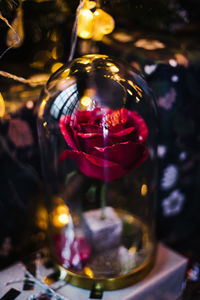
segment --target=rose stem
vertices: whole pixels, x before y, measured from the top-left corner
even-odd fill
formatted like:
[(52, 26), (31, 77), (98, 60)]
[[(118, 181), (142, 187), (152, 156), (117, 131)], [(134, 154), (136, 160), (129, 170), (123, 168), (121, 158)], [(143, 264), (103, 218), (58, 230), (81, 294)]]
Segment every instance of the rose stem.
[(100, 198), (101, 202), (101, 219), (104, 220), (105, 218), (105, 211), (106, 195), (106, 186), (104, 183), (101, 188), (101, 194), (100, 196), (101, 200)]

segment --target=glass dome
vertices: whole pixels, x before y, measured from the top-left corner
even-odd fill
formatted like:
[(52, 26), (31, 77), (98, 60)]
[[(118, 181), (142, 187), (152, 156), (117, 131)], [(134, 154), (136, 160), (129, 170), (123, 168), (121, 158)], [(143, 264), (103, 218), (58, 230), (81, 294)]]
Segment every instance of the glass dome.
[(87, 55), (76, 59), (61, 68), (51, 76), (42, 92), (38, 114), (38, 132), (46, 191), (49, 220), (49, 247), (52, 256), (59, 266), (66, 270), (66, 280), (73, 284), (89, 289), (97, 286), (104, 290), (120, 288), (133, 283), (145, 276), (152, 267), (155, 255), (156, 245), (154, 233), (156, 181), (156, 137), (157, 129), (155, 104), (153, 96), (144, 79), (131, 67), (117, 60), (105, 55)]

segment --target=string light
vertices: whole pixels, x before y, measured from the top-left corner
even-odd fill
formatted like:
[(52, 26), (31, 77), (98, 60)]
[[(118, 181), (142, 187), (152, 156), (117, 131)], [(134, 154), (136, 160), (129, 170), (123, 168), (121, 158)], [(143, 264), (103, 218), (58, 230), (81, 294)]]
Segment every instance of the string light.
[(92, 37), (93, 33), (93, 18), (94, 18), (93, 14), (89, 9), (85, 8), (81, 9), (79, 14), (78, 21), (77, 29), (77, 33), (79, 37), (85, 39), (89, 39)]
[(98, 41), (102, 40), (103, 36), (111, 33), (114, 29), (115, 24), (114, 20), (111, 15), (110, 15), (103, 10), (97, 7), (93, 13), (90, 9), (94, 9), (96, 6), (96, 2), (94, 1), (85, 1), (83, 5), (83, 8), (80, 9), (78, 17), (77, 30), (77, 34), (80, 38), (85, 39), (91, 39)]
[(8, 30), (7, 37), (7, 46), (11, 47), (16, 48), (20, 47), (23, 42), (24, 38), (23, 18), (23, 14), (22, 5), (20, 2), (20, 5), (17, 10), (16, 12), (16, 16), (13, 21), (11, 25), (12, 27)]

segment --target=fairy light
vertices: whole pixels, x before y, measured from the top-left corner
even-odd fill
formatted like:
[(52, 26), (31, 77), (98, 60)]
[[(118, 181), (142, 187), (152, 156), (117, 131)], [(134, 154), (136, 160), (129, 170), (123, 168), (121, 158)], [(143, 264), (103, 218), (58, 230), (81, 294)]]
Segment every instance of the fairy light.
[(80, 5), (82, 5), (82, 6), (78, 12), (77, 33), (78, 36), (83, 39), (91, 39), (98, 41), (102, 40), (103, 36), (109, 34), (114, 30), (115, 22), (111, 15), (110, 15), (103, 10), (99, 8), (98, 8), (93, 12), (92, 13), (91, 9), (95, 9), (96, 5), (96, 1), (90, 1), (86, 0), (84, 1), (80, 1)]
[(52, 214), (52, 222), (55, 227), (61, 227), (67, 225), (69, 222), (69, 218), (70, 214), (69, 213), (69, 209), (66, 205), (62, 204), (61, 204), (57, 206), (54, 210)]
[(83, 107), (88, 107), (91, 103), (92, 102), (91, 98), (87, 96), (83, 96), (80, 101), (81, 103), (81, 105), (85, 106)]
[(77, 31), (77, 35), (81, 38), (85, 39), (89, 39), (92, 37), (93, 33), (93, 17), (94, 19), (93, 13), (88, 9), (84, 8), (80, 11), (78, 19)]

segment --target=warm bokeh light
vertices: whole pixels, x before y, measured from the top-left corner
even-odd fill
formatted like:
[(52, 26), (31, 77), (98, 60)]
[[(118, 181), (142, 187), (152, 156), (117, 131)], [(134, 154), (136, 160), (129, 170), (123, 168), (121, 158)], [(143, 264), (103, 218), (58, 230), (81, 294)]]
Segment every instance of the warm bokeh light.
[(5, 102), (1, 93), (0, 94), (0, 117), (3, 117), (5, 113)]
[(141, 188), (141, 194), (142, 196), (146, 196), (148, 192), (148, 188), (146, 184), (143, 184)]
[(80, 101), (81, 103), (81, 105), (85, 106), (83, 107), (88, 107), (91, 103), (92, 102), (91, 98), (87, 96), (83, 96)]
[(177, 61), (174, 59), (169, 59), (169, 63), (172, 67), (176, 67), (177, 65)]
[(116, 73), (119, 72), (119, 68), (115, 65), (111, 63), (107, 63), (107, 65), (112, 73)]
[(85, 8), (81, 9), (79, 14), (77, 28), (77, 35), (81, 38), (85, 39), (89, 39), (92, 38), (93, 32), (93, 13), (88, 9)]
[(109, 34), (114, 30), (115, 24), (114, 19), (107, 13), (101, 9), (96, 9), (96, 11), (94, 13), (94, 22), (93, 35), (93, 39), (96, 40), (101, 40), (104, 35)]
[(93, 278), (94, 276), (93, 272), (92, 271), (89, 267), (85, 267), (84, 269), (84, 273), (90, 278)]
[(136, 41), (134, 45), (137, 47), (147, 49), (145, 50), (150, 50), (161, 49), (165, 48), (165, 44), (157, 40), (140, 39), (137, 41)]
[(132, 97), (133, 94), (131, 90), (127, 89), (127, 91)]
[(51, 71), (52, 73), (56, 72), (59, 68), (63, 66), (63, 63), (59, 62), (58, 62), (54, 64), (53, 64), (51, 68)]
[(96, 2), (94, 1), (87, 1), (89, 0), (85, 1), (85, 7), (88, 9), (92, 9), (96, 7)]
[(67, 206), (63, 204), (59, 205), (54, 209), (54, 210), (52, 214), (52, 222), (55, 227), (61, 227), (68, 224), (69, 222), (69, 210)]
[(26, 104), (26, 106), (28, 109), (32, 109), (34, 106), (34, 102), (32, 100), (28, 100)]
[(47, 101), (46, 97), (45, 99), (43, 99), (41, 103), (39, 108), (38, 115), (40, 117), (42, 117), (44, 109), (46, 105)]
[(44, 207), (40, 207), (37, 212), (36, 217), (36, 224), (40, 229), (45, 230), (47, 229), (48, 225), (48, 215), (47, 211)]

